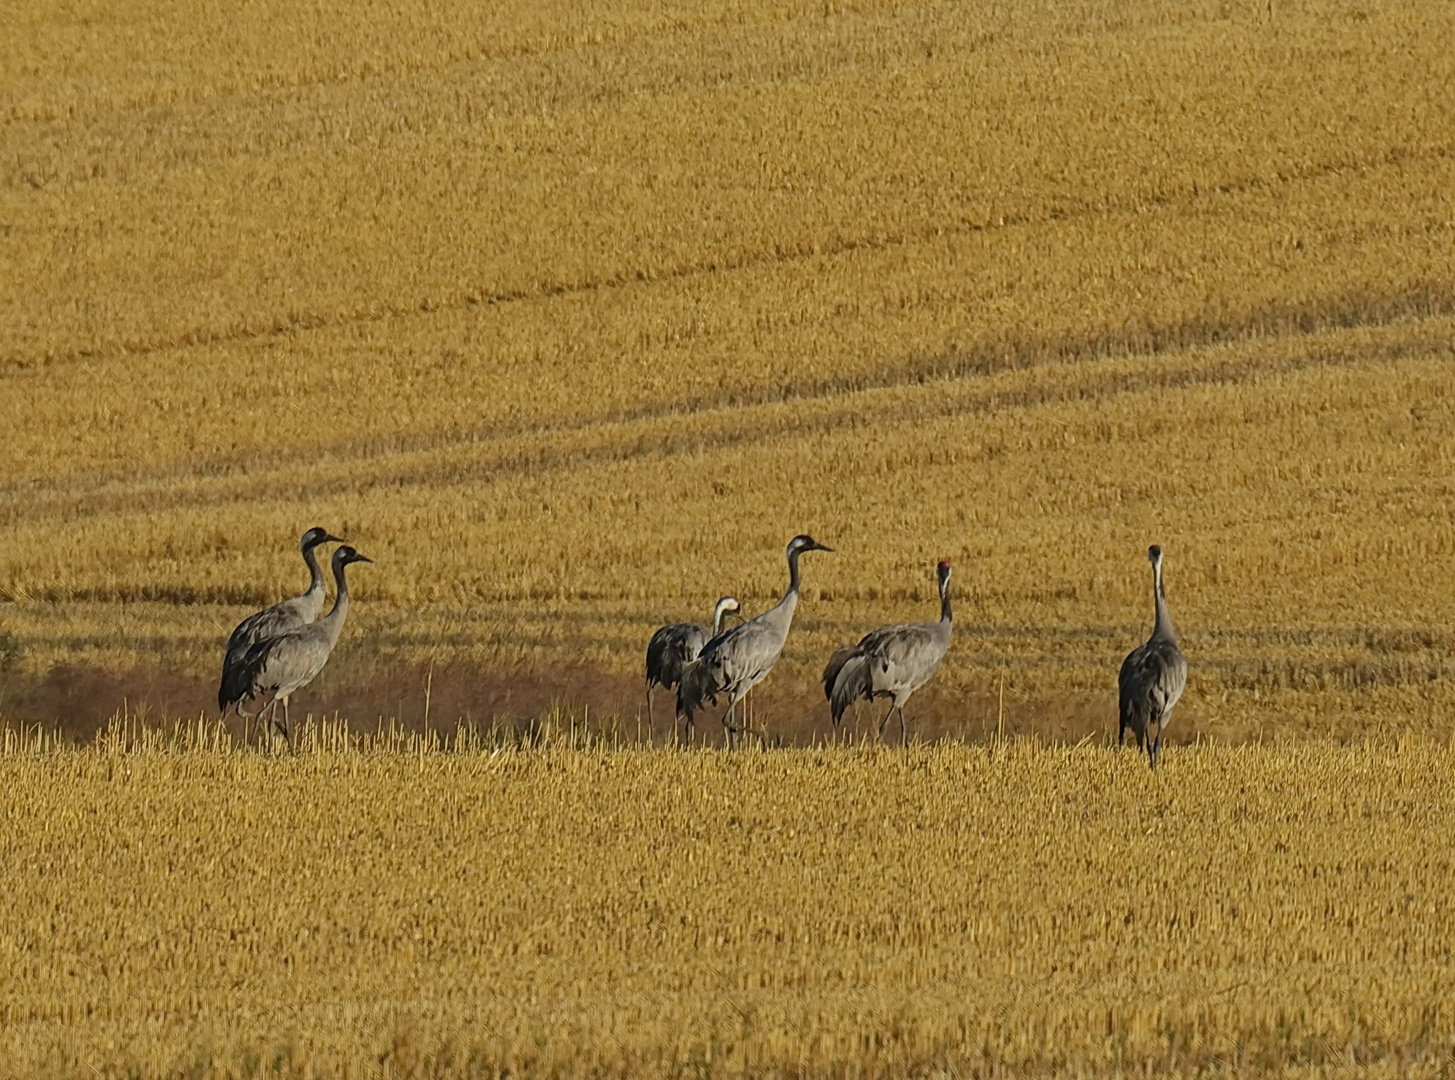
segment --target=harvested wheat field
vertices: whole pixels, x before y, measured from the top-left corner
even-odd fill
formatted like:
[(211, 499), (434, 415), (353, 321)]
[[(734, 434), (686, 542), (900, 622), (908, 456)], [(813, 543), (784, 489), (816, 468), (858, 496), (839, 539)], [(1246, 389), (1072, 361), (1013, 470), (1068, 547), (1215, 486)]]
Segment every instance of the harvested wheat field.
[(1, 761), (0, 1055), (10, 1076), (692, 1076), (1291, 1075), (1438, 1076), (1455, 1063), (1455, 912), (1449, 891), (1455, 752), (1419, 738), (1342, 748), (1323, 743), (1173, 748), (1154, 774), (1132, 752), (1021, 741), (992, 747), (835, 747), (739, 753), (585, 747), (562, 731), (527, 746), (442, 747), (416, 739), (346, 740), (331, 726), (312, 733), (296, 759), (237, 752), (213, 729), (183, 731), (172, 742), (118, 730), (86, 750), (9, 743)]
[[(742, 3), (738, 0), (180, 2), (20, 0), (0, 17), (0, 728), (0, 1076), (549, 1076), (1434, 1075), (1455, 1070), (1449, 840), (1455, 822), (1455, 245), (1455, 17), (1425, 0)], [(781, 595), (788, 538), (805, 531), (836, 550), (805, 557), (803, 597), (780, 664), (748, 700), (761, 739), (740, 755), (675, 747), (669, 704), (643, 716), (641, 656), (651, 632), (733, 593), (753, 615)], [(321, 524), (375, 560), (350, 572), (354, 605), (330, 666), (292, 701), (299, 755), (262, 755), (214, 720), (221, 646), (240, 617), (304, 587), (297, 537)], [(867, 705), (834, 744), (817, 675), (833, 649), (882, 624), (934, 617), (936, 560), (954, 563), (955, 635), (941, 671), (907, 708), (917, 743), (879, 749)], [(1190, 669), (1162, 767), (1113, 749), (1117, 664), (1150, 631), (1153, 542)]]
[(837, 550), (805, 562), (805, 599), (780, 667), (756, 695), (755, 715), (774, 738), (805, 743), (828, 729), (814, 677), (831, 648), (884, 623), (933, 616), (935, 560), (955, 561), (958, 633), (940, 677), (912, 706), (922, 736), (978, 737), (996, 725), (1072, 740), (1108, 730), (1116, 664), (1151, 624), (1146, 545), (1164, 546), (1171, 603), (1193, 671), (1171, 738), (1356, 737), (1385, 728), (1452, 730), (1455, 516), (1455, 19), (1428, 3), (853, 3), (588, 3), (171, 5), (24, 4), (0, 28), (0, 665), (0, 713), (85, 733), (120, 708), (195, 719), (209, 707), (223, 638), (242, 614), (302, 587), (295, 538), (322, 523), (377, 560), (353, 579), (357, 603), (332, 666), (295, 703), (304, 712), (420, 724), (429, 683), (435, 724), (537, 716), (555, 700), (630, 732), (671, 733), (641, 718), (641, 649), (657, 624), (705, 614), (723, 592), (759, 612), (783, 589), (785, 541), (806, 530)]

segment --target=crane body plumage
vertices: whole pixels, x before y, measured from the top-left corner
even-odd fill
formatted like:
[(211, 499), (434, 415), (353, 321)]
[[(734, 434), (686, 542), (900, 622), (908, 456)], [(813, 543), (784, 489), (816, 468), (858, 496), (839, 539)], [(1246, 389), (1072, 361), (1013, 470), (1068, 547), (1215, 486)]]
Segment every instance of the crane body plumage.
[(944, 560), (936, 568), (941, 607), (939, 621), (902, 624), (872, 631), (855, 645), (841, 647), (833, 654), (822, 675), (825, 694), (830, 703), (833, 722), (837, 728), (843, 715), (855, 700), (889, 696), (892, 704), (878, 727), (881, 739), (895, 711), (899, 710), (902, 738), (907, 741), (907, 730), (903, 707), (913, 693), (928, 682), (938, 669), (948, 649), (953, 623), (949, 587), (951, 566)]
[(242, 676), (244, 663), (248, 653), (258, 643), (313, 623), (318, 618), (326, 600), (326, 579), (314, 550), (325, 542), (342, 542), (319, 526), (308, 530), (300, 540), (300, 550), (310, 574), (310, 585), (303, 593), (273, 605), (245, 618), (232, 631), (226, 647), (218, 696), (219, 707), (224, 715), (245, 697), (246, 686)]
[(799, 557), (804, 552), (813, 550), (832, 551), (808, 535), (798, 535), (788, 545), (789, 586), (779, 603), (759, 615), (715, 636), (705, 644), (697, 658), (685, 667), (678, 687), (677, 712), (684, 720), (686, 738), (690, 740), (694, 725), (694, 714), (708, 702), (716, 703), (721, 695), (729, 702), (723, 721), (729, 744), (734, 746), (739, 729), (735, 721), (735, 707), (749, 691), (766, 677), (778, 660), (788, 635), (799, 599), (800, 584)]
[(1119, 673), (1119, 726), (1118, 745), (1122, 744), (1128, 728), (1135, 734), (1139, 749), (1146, 748), (1150, 768), (1155, 769), (1160, 758), (1162, 738), (1174, 708), (1186, 685), (1187, 663), (1179, 648), (1167, 604), (1163, 582), (1161, 548), (1152, 546), (1148, 553), (1153, 569), (1155, 618), (1153, 631), (1148, 641), (1134, 649), (1124, 660)]
[[(243, 662), (240, 676), (246, 688), (245, 698), (257, 698), (261, 703), (255, 716), (272, 706), (265, 730), (268, 736), (279, 725), (292, 746), (288, 706), (290, 695), (310, 683), (323, 669), (339, 639), (350, 604), (344, 568), (351, 563), (372, 561), (348, 545), (334, 550), (332, 568), (336, 584), (336, 599), (329, 614), (310, 624), (259, 642), (250, 649)], [(276, 726), (276, 714), (279, 703), (284, 707), (284, 721)]]
[(741, 610), (737, 598), (726, 596), (719, 599), (714, 608), (711, 631), (695, 623), (680, 623), (663, 626), (654, 633), (648, 644), (646, 655), (647, 713), (649, 724), (652, 716), (652, 696), (656, 685), (671, 689), (679, 685), (684, 668), (698, 657), (707, 641), (720, 634), (727, 615)]

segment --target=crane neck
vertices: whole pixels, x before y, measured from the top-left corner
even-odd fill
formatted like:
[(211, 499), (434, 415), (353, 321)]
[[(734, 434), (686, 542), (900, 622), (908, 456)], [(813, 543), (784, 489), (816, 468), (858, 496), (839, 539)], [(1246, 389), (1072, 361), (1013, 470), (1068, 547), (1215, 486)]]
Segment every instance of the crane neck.
[(787, 558), (789, 570), (789, 586), (784, 598), (791, 594), (796, 596), (799, 591), (800, 583), (799, 559), (801, 552), (795, 548), (789, 551)]
[(327, 632), (336, 639), (350, 606), (350, 599), (345, 574), (346, 564), (339, 562), (333, 567), (336, 587), (336, 596), (334, 605), (327, 615), (321, 621), (327, 624)]
[(1170, 616), (1163, 581), (1160, 561), (1154, 564), (1154, 592), (1155, 620), (1152, 638), (1176, 642), (1176, 632)]
[(947, 578), (942, 582), (940, 587), (941, 607), (941, 614), (940, 621), (947, 624), (952, 622), (952, 612), (949, 579)]
[[(305, 595), (313, 595), (322, 594), (325, 590), (325, 574), (316, 557), (316, 548), (311, 546), (302, 549), (302, 555), (310, 573), (310, 584)], [(320, 606), (322, 601), (320, 597)]]

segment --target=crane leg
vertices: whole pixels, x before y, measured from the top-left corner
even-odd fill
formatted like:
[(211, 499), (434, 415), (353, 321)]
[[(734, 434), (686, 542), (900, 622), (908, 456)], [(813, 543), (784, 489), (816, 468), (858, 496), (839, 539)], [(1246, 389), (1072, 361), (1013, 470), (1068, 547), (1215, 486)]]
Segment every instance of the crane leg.
[(646, 691), (646, 699), (647, 725), (650, 732), (652, 720), (652, 704), (653, 684), (648, 680)]
[(727, 749), (732, 750), (736, 749), (737, 743), (737, 730), (735, 719), (736, 699), (728, 707), (723, 720)]
[(260, 734), (264, 741), (264, 749), (271, 750), (273, 732), (276, 722), (276, 713), (278, 705), (278, 700), (275, 696), (269, 706), (267, 723), (261, 729)]
[[(881, 722), (878, 728), (879, 738), (883, 739), (888, 726), (895, 710), (895, 704), (891, 701), (890, 708)], [(901, 715), (901, 723), (902, 721), (902, 713)]]
[(907, 747), (909, 739), (903, 706), (899, 706), (899, 714), (901, 726), (902, 744)]
[(291, 725), (289, 713), (289, 703), (288, 698), (284, 697), (282, 701), (285, 715), (282, 727), (283, 733), (288, 744), (290, 754), (295, 753), (291, 730)]
[(244, 719), (243, 744), (245, 748), (249, 743), (250, 736), (256, 738), (256, 731), (254, 728), (250, 733), (251, 721), (257, 717), (259, 713), (248, 713), (242, 707), (241, 700), (236, 705), (237, 714)]
[(1152, 771), (1156, 769), (1160, 756), (1160, 748), (1163, 731), (1163, 725), (1159, 723), (1155, 737), (1149, 738), (1148, 743), (1149, 764)]

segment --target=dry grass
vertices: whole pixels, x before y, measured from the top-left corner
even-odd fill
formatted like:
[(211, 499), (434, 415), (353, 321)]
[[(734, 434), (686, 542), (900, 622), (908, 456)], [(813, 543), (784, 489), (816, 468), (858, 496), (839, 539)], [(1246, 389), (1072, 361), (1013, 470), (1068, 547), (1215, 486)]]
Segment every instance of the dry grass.
[[(1455, 311), (1455, 25), (1421, 3), (1065, 4), (644, 5), (596, 0), (588, 5), (498, 5), (470, 14), (418, 5), (26, 8), (0, 29), (0, 109), (7, 153), (0, 171), (0, 621), (11, 685), (46, 679), (57, 664), (118, 671), (158, 663), (203, 682), (233, 621), (298, 581), (292, 537), (321, 521), (373, 555), (338, 668), (381, 688), (428, 662), (530, 676), (582, 665), (618, 682), (636, 671), (650, 629), (732, 590), (757, 610), (781, 589), (783, 543), (806, 528), (840, 550), (807, 566), (809, 597), (780, 673), (780, 731), (810, 731), (811, 674), (836, 642), (932, 609), (930, 566), (954, 558), (962, 628), (940, 683), (948, 699), (978, 703), (957, 730), (976, 731), (1003, 684), (1018, 727), (1076, 735), (1104, 718), (1116, 663), (1149, 622), (1144, 546), (1166, 547), (1172, 603), (1195, 666), (1179, 729), (1228, 738), (1448, 724), (1455, 541), (1451, 541)], [(337, 703), (338, 679), (321, 682), (304, 707)], [(607, 694), (597, 711), (634, 708)]]
[[(428, 678), (436, 722), (539, 714), (554, 696), (591, 707), (582, 733), (452, 745), (316, 731), (297, 760), (237, 752), (222, 729), (116, 730), (85, 749), (9, 737), (0, 765), (0, 1073), (27, 1076), (473, 1075), (970, 1077), (1022, 1072), (1417, 1076), (1455, 1069), (1449, 852), (1455, 647), (1455, 20), (1418, 0), (1002, 3), (493, 3), (25, 3), (0, 18), (0, 716), (67, 719), (128, 704), (194, 717), (207, 705), (222, 639), (241, 613), (301, 585), (293, 538), (321, 522), (378, 560), (353, 576), (358, 603), (336, 660), (293, 711), (418, 720)], [(774, 736), (807, 745), (826, 725), (811, 679), (832, 647), (878, 624), (931, 613), (933, 562), (956, 562), (957, 637), (938, 682), (910, 707), (929, 745), (891, 753), (852, 746), (716, 754), (635, 747), (637, 665), (651, 629), (733, 591), (755, 612), (783, 587), (782, 546), (805, 530), (838, 549), (805, 560), (806, 597), (781, 667), (753, 698)], [(1145, 546), (1160, 542), (1192, 677), (1165, 771), (1102, 744), (1119, 660), (1151, 623)], [(1064, 740), (969, 748), (996, 725)]]
[(171, 738), (120, 728), (84, 750), (7, 743), (0, 767), (6, 797), (1, 834), (0, 1057), (14, 1076), (313, 1075), (874, 1076), (1030, 1073), (1434, 1076), (1454, 1063), (1448, 835), (1455, 824), (1451, 749), (1418, 738), (1341, 748), (1322, 743), (1174, 748), (1154, 775), (1130, 752), (1018, 742), (987, 751), (951, 744), (903, 752), (841, 747), (728, 755), (584, 745), (560, 731), (523, 746), (354, 738), (333, 727), (311, 734), (296, 760), (236, 752), (211, 728)]

